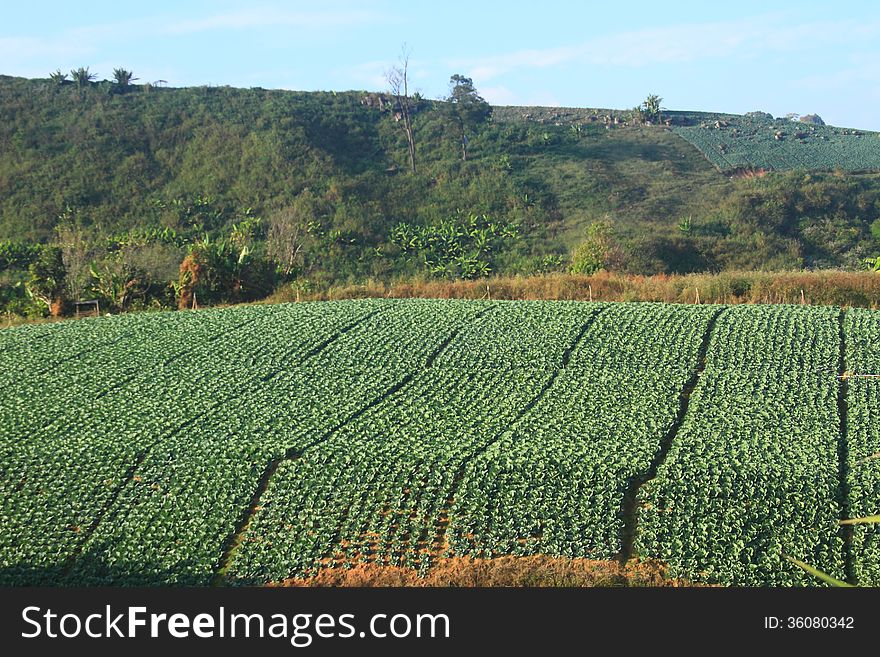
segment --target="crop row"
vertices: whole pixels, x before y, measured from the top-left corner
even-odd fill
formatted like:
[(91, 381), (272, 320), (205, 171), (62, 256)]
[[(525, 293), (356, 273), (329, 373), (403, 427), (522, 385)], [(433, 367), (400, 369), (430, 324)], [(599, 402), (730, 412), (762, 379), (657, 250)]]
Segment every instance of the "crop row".
[(591, 558), (610, 558), (620, 553), (624, 519), (621, 512), (628, 487), (648, 471), (665, 435), (672, 430), (680, 409), (682, 392), (698, 368), (698, 353), (711, 319), (722, 309), (716, 307), (642, 304), (611, 306), (597, 318), (555, 384), (522, 422), (473, 462), (469, 463), (451, 513), (451, 548), (457, 553), (488, 557), (503, 554), (549, 554)]
[(281, 462), (231, 563), (230, 576), (237, 581), (263, 581), (303, 573), (327, 563), (348, 565), (357, 560), (426, 567), (443, 547), (448, 508), (458, 483), (456, 473), (521, 418), (533, 401), (552, 380), (600, 306), (559, 302), (503, 304), (454, 339), (432, 367), (415, 377), (410, 384), (361, 417), (341, 428), (331, 439), (296, 458)]
[(880, 169), (880, 153), (876, 133), (864, 133), (827, 126), (816, 126), (780, 120), (775, 121), (739, 116), (727, 116), (716, 124), (706, 123), (696, 126), (673, 127), (674, 132), (700, 150), (711, 163), (723, 171), (739, 168), (761, 168), (778, 170), (797, 169), (843, 170), (856, 171)]
[[(258, 383), (268, 367), (277, 367), (276, 361), (292, 358), (352, 320), (352, 312), (329, 308), (316, 313), (298, 312), (291, 325), (278, 321), (249, 340), (225, 341), (215, 352), (171, 361), (159, 377), (155, 369), (123, 386), (108, 389), (105, 395), (72, 406), (64, 395), (46, 399), (42, 409), (46, 416), (61, 415), (65, 421), (36, 428), (25, 440), (18, 434), (1, 442), (3, 474), (0, 492), (3, 502), (4, 533), (0, 536), (0, 557), (5, 577), (18, 578), (23, 568), (34, 579), (42, 572), (54, 579), (67, 568), (93, 526), (132, 475), (131, 468), (157, 444), (191, 430), (191, 426), (238, 397), (242, 389)], [(168, 344), (157, 338), (153, 359), (165, 362)], [(356, 316), (365, 316), (371, 309), (367, 306), (351, 306)], [(275, 330), (277, 339), (266, 340)]]
[[(730, 584), (815, 584), (782, 556), (794, 556), (842, 578), (845, 552), (838, 520), (844, 515), (877, 514), (880, 485), (879, 379), (837, 376), (843, 370), (880, 375), (880, 313), (804, 307), (372, 300), (105, 318), (0, 332), (0, 361), (20, 368), (0, 397), (0, 584), (207, 584), (213, 581), (262, 582), (363, 561), (428, 568), (441, 555), (551, 554), (604, 559), (628, 552), (633, 531), (636, 554), (667, 560), (677, 576)], [(850, 549), (855, 573), (862, 583), (880, 582), (880, 542), (873, 526), (856, 527)]]
[(635, 548), (640, 555), (658, 557), (670, 563), (675, 574), (722, 583), (744, 585), (809, 585), (818, 582), (785, 560), (785, 554), (813, 564), (838, 577), (844, 577), (844, 551), (837, 524), (842, 510), (838, 472), (839, 426), (837, 402), (840, 337), (839, 312), (829, 308), (762, 306), (729, 308), (718, 319), (707, 354), (707, 366), (694, 391), (687, 416), (659, 473), (640, 490), (640, 523)]
[[(261, 478), (271, 463), (289, 452), (307, 447), (378, 399), (403, 378), (420, 369), (450, 334), (460, 329), (486, 307), (452, 302), (446, 305), (415, 302), (394, 305), (381, 301), (382, 311), (351, 328), (319, 352), (304, 345), (297, 353), (307, 356), (300, 361), (276, 361), (279, 369), (269, 372), (245, 368), (235, 382), (239, 390), (235, 397), (216, 405), (211, 412), (178, 433), (156, 444), (138, 467), (135, 474), (83, 547), (83, 554), (69, 575), (77, 583), (152, 584), (209, 584), (221, 564), (223, 553), (247, 509)], [(420, 341), (408, 335), (416, 320), (420, 328)], [(380, 368), (364, 368), (361, 361), (386, 363)]]
[[(853, 518), (880, 515), (880, 418), (880, 312), (853, 308), (847, 312), (845, 320), (846, 350), (845, 361), (846, 411), (848, 515)], [(859, 524), (852, 528), (851, 556), (854, 576), (859, 584), (880, 587), (880, 524)]]

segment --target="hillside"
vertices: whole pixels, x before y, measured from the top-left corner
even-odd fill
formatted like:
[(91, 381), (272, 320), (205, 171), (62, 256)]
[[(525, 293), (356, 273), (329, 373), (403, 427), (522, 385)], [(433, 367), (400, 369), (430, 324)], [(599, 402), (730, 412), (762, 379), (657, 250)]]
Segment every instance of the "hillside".
[[(753, 112), (743, 115), (695, 111), (675, 111), (663, 110), (660, 123), (693, 145), (719, 170), (725, 172), (754, 169), (779, 171), (798, 170), (816, 171), (865, 172), (880, 170), (880, 133), (795, 120), (782, 117), (775, 118), (765, 112)], [(495, 107), (495, 119), (507, 122), (536, 123), (544, 125), (581, 126), (599, 123), (617, 125), (631, 121), (632, 112), (596, 108), (541, 107)]]
[(786, 554), (866, 586), (880, 583), (880, 554), (873, 529), (860, 527), (842, 536), (838, 520), (876, 513), (880, 476), (876, 461), (880, 328), (877, 311), (809, 306), (422, 300), (379, 300), (240, 306), (191, 312), (140, 313), (14, 328), (0, 332), (0, 493), (5, 527), (0, 536), (0, 585), (216, 585), (266, 583), (359, 567), (403, 567), (429, 577), (452, 558), (537, 557), (627, 562), (636, 556), (669, 564), (669, 575), (702, 582), (754, 586), (821, 584), (785, 559)]
[[(880, 175), (872, 173), (782, 171), (730, 177), (713, 166), (714, 135), (698, 150), (692, 133), (709, 114), (671, 113), (683, 122), (698, 122), (696, 127), (632, 125), (627, 112), (561, 108), (495, 108), (493, 118), (470, 129), (468, 161), (462, 161), (459, 139), (444, 116), (443, 102), (421, 101), (414, 119), (418, 172), (408, 173), (405, 134), (390, 112), (373, 107), (366, 92), (300, 92), (206, 87), (175, 89), (142, 85), (119, 91), (106, 81), (84, 87), (0, 76), (0, 245), (57, 242), (59, 225), (98, 271), (119, 269), (126, 245), (137, 244), (143, 255), (124, 262), (160, 289), (177, 278), (179, 266), (194, 240), (227, 238), (236, 224), (255, 226), (249, 252), (260, 254), (268, 218), (291, 207), (309, 231), (294, 267), (284, 275), (308, 286), (399, 280), (416, 276), (466, 277), (485, 274), (532, 274), (568, 270), (573, 249), (588, 236), (588, 227), (598, 221), (611, 222), (614, 246), (606, 267), (637, 274), (741, 269), (858, 268), (878, 247), (870, 225), (880, 217)], [(68, 282), (72, 297), (95, 295), (88, 267), (81, 266)], [(24, 280), (0, 255), (0, 297), (16, 297), (12, 286)], [(729, 166), (752, 165), (741, 146), (726, 134)], [(469, 215), (486, 216), (486, 224), (467, 226)], [(870, 149), (852, 159), (873, 165)], [(450, 246), (449, 231), (468, 234)], [(790, 157), (781, 161), (783, 169), (803, 162)], [(876, 136), (851, 136), (863, 145)], [(444, 253), (428, 253), (441, 240)], [(846, 140), (834, 147), (852, 150)], [(617, 118), (605, 126), (604, 115)]]

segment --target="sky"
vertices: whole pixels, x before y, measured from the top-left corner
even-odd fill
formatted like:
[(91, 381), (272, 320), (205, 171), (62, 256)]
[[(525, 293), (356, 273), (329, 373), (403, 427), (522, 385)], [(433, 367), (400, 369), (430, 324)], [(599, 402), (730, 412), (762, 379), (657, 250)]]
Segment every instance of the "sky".
[(473, 1), (287, 1), (181, 0), (62, 2), (0, 0), (0, 74), (45, 78), (53, 71), (87, 66), (101, 79), (110, 78), (115, 67), (131, 69), (141, 82), (166, 81), (168, 86), (222, 85), (303, 90), (385, 90), (385, 73), (407, 48), (412, 86), (430, 99), (446, 95), (451, 74), (471, 76), (479, 93), (492, 104), (633, 108), (649, 94), (661, 95), (664, 108), (742, 113), (759, 109), (776, 115), (817, 113), (829, 124), (880, 131), (880, 2), (859, 2), (696, 2), (670, 0), (646, 2)]

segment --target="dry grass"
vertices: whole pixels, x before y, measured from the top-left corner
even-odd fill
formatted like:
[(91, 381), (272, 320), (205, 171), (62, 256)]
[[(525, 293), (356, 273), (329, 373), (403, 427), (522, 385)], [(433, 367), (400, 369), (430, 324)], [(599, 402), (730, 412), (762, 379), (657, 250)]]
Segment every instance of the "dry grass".
[(771, 272), (729, 272), (706, 274), (637, 276), (603, 272), (590, 276), (563, 274), (528, 277), (499, 277), (467, 281), (415, 281), (387, 284), (379, 282), (332, 288), (299, 296), (291, 289), (285, 287), (270, 298), (269, 302), (282, 302), (298, 300), (330, 300), (377, 297), (409, 298), (512, 299), (539, 300), (647, 301), (677, 303), (702, 303), (749, 304), (780, 303), (880, 308), (880, 274), (872, 272), (827, 271)]
[(668, 587), (692, 586), (689, 582), (667, 578), (666, 567), (656, 561), (630, 562), (624, 566), (615, 561), (597, 561), (536, 555), (525, 557), (503, 556), (490, 559), (475, 559), (467, 557), (456, 557), (441, 559), (422, 577), (415, 569), (371, 563), (354, 565), (350, 568), (323, 568), (310, 577), (289, 579), (274, 585), (293, 587)]

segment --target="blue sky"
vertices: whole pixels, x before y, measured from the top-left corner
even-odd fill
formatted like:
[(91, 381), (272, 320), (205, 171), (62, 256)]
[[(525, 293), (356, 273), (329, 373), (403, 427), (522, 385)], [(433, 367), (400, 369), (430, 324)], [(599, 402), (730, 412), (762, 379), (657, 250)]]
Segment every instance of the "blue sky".
[(0, 73), (45, 78), (51, 70), (88, 66), (102, 78), (111, 76), (113, 67), (131, 68), (142, 81), (166, 80), (170, 86), (220, 85), (311, 90), (384, 89), (384, 71), (395, 62), (405, 42), (411, 51), (410, 66), (414, 86), (429, 98), (445, 94), (451, 73), (470, 75), (481, 94), (492, 103), (631, 108), (651, 92), (663, 96), (665, 108), (739, 112), (761, 109), (775, 115), (816, 113), (836, 125), (880, 130), (880, 3), (872, 2), (667, 2), (537, 2), (430, 2), (383, 0), (360, 2), (235, 1), (57, 2), (4, 2), (0, 27)]

